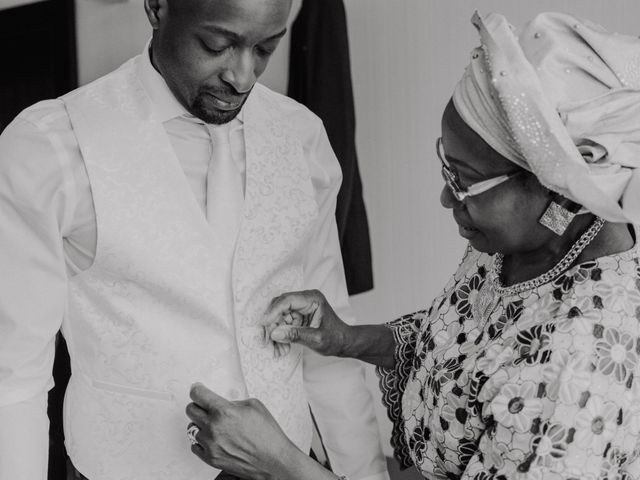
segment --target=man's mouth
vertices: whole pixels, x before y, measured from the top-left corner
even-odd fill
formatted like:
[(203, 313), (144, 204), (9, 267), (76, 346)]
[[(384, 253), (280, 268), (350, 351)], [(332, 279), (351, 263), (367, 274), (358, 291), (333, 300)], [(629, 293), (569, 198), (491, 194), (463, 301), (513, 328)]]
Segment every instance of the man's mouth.
[(207, 96), (217, 109), (228, 111), (236, 110), (241, 107), (245, 97), (238, 97), (232, 98), (228, 97), (218, 94), (217, 95), (210, 92), (206, 92)]

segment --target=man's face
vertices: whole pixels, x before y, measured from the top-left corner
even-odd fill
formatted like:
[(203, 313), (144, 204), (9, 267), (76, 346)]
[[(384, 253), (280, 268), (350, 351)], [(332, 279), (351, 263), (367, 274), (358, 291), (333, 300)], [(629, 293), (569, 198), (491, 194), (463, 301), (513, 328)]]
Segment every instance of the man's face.
[(285, 32), (287, 19), (291, 5), (291, 0), (158, 0), (157, 21), (152, 42), (152, 58), (154, 65), (160, 72), (178, 101), (192, 114), (208, 123), (217, 124), (227, 123), (237, 116), (255, 83), (266, 67), (269, 59)]

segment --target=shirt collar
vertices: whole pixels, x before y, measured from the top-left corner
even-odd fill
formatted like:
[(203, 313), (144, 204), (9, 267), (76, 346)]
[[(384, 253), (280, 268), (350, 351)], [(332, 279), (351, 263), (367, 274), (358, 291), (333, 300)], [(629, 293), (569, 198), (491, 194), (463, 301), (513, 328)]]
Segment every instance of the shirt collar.
[[(163, 123), (177, 117), (183, 116), (187, 118), (195, 119), (176, 98), (170, 89), (162, 76), (151, 63), (150, 55), (151, 53), (150, 48), (151, 40), (149, 40), (146, 45), (140, 57), (139, 66), (139, 76), (143, 87), (150, 99), (157, 117)], [(242, 124), (244, 115), (244, 107), (232, 122), (232, 125), (237, 124), (236, 119)]]

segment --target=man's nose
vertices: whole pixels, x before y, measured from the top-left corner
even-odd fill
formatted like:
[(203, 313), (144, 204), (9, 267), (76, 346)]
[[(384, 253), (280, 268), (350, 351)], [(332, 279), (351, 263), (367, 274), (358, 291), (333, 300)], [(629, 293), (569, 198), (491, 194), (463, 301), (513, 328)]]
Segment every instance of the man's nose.
[(238, 51), (231, 60), (229, 67), (223, 72), (222, 79), (233, 87), (237, 93), (245, 93), (251, 90), (257, 80), (256, 71), (256, 60), (252, 51), (243, 49)]

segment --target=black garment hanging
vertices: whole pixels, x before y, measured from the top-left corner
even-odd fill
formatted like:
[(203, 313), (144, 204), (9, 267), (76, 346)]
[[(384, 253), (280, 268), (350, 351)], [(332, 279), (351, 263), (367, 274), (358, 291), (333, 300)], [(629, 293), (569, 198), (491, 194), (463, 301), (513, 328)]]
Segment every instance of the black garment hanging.
[(306, 106), (321, 118), (324, 123), (331, 144), (342, 167), (343, 183), (337, 199), (336, 216), (348, 290), (351, 295), (373, 289), (373, 280), (370, 243), (367, 218), (362, 193), (362, 186), (358, 167), (355, 140), (355, 117), (345, 8), (342, 0), (304, 0), (291, 30), (290, 68), (289, 73), (288, 95)]

